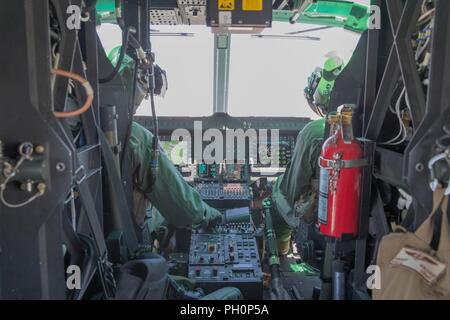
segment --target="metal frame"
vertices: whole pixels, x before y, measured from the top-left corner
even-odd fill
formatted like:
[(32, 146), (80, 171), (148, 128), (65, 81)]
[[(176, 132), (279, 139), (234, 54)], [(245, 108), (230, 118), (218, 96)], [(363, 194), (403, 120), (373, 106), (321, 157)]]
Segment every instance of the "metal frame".
[(415, 227), (425, 220), (432, 207), (432, 196), (430, 188), (419, 188), (428, 184), (430, 179), (428, 170), (420, 170), (422, 165), (426, 167), (429, 158), (434, 152), (434, 148), (436, 139), (443, 135), (443, 125), (449, 122), (450, 116), (450, 2), (443, 0), (437, 0), (436, 6), (435, 23), (432, 42), (432, 58), (430, 74), (429, 89), (427, 98), (425, 115), (412, 140), (405, 151), (404, 173), (404, 177), (415, 200), (413, 203), (416, 215), (415, 218)]
[[(47, 184), (49, 188), (47, 193), (30, 205), (16, 209), (10, 209), (0, 204), (0, 299), (65, 299), (65, 279), (62, 246), (61, 218), (63, 210), (62, 204), (70, 189), (72, 169), (70, 152), (55, 131), (55, 122), (52, 113), (54, 104), (51, 92), (50, 72), (49, 13), (49, 2), (45, 0), (28, 1), (19, 0), (0, 2), (0, 28), (3, 41), (14, 45), (3, 47), (0, 53), (2, 64), (2, 72), (0, 76), (0, 94), (2, 98), (0, 124), (0, 136), (4, 143), (15, 149), (20, 142), (29, 141), (35, 144), (43, 144), (46, 148), (50, 174)], [(24, 197), (23, 192), (10, 186), (10, 199), (16, 201)], [(59, 163), (64, 164), (65, 170), (60, 173), (55, 166)]]
[[(429, 175), (426, 165), (434, 151), (435, 140), (443, 134), (442, 127), (450, 118), (450, 23), (448, 19), (450, 12), (450, 1), (436, 0), (436, 12), (431, 53), (432, 59), (428, 96), (425, 97), (416, 64), (411, 43), (411, 39), (418, 18), (421, 1), (409, 0), (404, 1), (392, 0), (383, 1), (373, 0), (371, 4), (381, 6), (383, 23), (381, 30), (369, 30), (368, 35), (366, 64), (364, 110), (362, 122), (365, 141), (383, 141), (385, 132), (392, 134), (388, 127), (392, 121), (391, 116), (387, 113), (398, 80), (402, 78), (410, 103), (410, 112), (414, 129), (414, 136), (406, 148), (393, 150), (380, 146), (375, 146), (373, 152), (374, 158), (371, 177), (395, 187), (404, 189), (412, 195), (414, 200), (407, 219), (414, 222), (407, 225), (415, 230), (431, 211), (432, 194), (429, 188)], [(370, 298), (364, 281), (367, 277), (364, 270), (368, 265), (375, 263), (377, 248), (379, 242), (383, 236), (391, 232), (379, 190), (372, 187), (371, 200), (365, 199), (371, 207), (361, 207), (361, 217), (367, 217), (360, 221), (361, 234), (356, 244), (354, 279), (354, 297), (365, 299)], [(371, 262), (367, 260), (368, 241), (370, 235), (375, 240)], [(365, 179), (362, 191), (373, 184)]]
[[(408, 219), (412, 221), (410, 228), (414, 231), (431, 211), (432, 193), (429, 187), (429, 173), (426, 166), (433, 152), (436, 139), (443, 135), (443, 125), (450, 120), (450, 1), (437, 0), (431, 52), (432, 58), (428, 95), (426, 97), (418, 72), (412, 48), (411, 39), (418, 18), (421, 1), (411, 0), (402, 1), (392, 0), (383, 1), (373, 0), (372, 4), (381, 6), (384, 23), (381, 30), (368, 30), (368, 36), (365, 87), (365, 98), (362, 122), (365, 139), (375, 143), (383, 140), (384, 128), (391, 133), (388, 127), (392, 120), (387, 112), (398, 80), (402, 79), (410, 101), (410, 109), (414, 130), (414, 135), (406, 148), (393, 150), (380, 146), (374, 149), (373, 178), (392, 186), (404, 189), (413, 196), (413, 202)], [(375, 243), (371, 262), (366, 257), (367, 245), (356, 245), (355, 274), (360, 286), (355, 288), (360, 298), (368, 298), (367, 289), (361, 285), (367, 265), (374, 262), (378, 243), (385, 234), (391, 232), (386, 216), (383, 202), (377, 188), (372, 188), (371, 209), (362, 208), (361, 213), (370, 212), (370, 219), (364, 221), (362, 238), (375, 237)]]
[(229, 82), (230, 57), (231, 53), (231, 34), (214, 34), (214, 84), (213, 91), (214, 89), (213, 113), (228, 113), (228, 104)]
[[(412, 119), (415, 131), (414, 137), (403, 153), (403, 159), (398, 155), (403, 164), (401, 181), (397, 175), (394, 177), (387, 167), (377, 167), (378, 178), (399, 186), (406, 187), (415, 197), (414, 205), (418, 215), (417, 223), (421, 222), (431, 207), (431, 191), (427, 192), (423, 186), (427, 186), (427, 173), (420, 164), (425, 165), (428, 157), (433, 151), (431, 146), (435, 143), (428, 140), (428, 148), (424, 149), (424, 139), (428, 136), (438, 136), (428, 133), (432, 123), (438, 120), (445, 110), (445, 103), (449, 98), (444, 86), (449, 77), (444, 74), (448, 69), (448, 19), (450, 15), (448, 2), (437, 0), (435, 29), (433, 35), (433, 45), (432, 49), (433, 61), (430, 82), (430, 90), (426, 100), (414, 58), (410, 39), (418, 18), (420, 1), (407, 0), (402, 8), (401, 1), (387, 0), (385, 4), (390, 23), (393, 40), (390, 46), (390, 54), (384, 70), (379, 76), (374, 72), (381, 59), (376, 48), (380, 32), (386, 32), (386, 30), (378, 31), (369, 31), (369, 36), (376, 40), (369, 41), (369, 45), (366, 75), (365, 130), (365, 137), (373, 141), (380, 141), (382, 129), (387, 119), (386, 114), (399, 77), (403, 79), (410, 102)], [(385, 157), (393, 154), (389, 150), (385, 151), (379, 146), (378, 151), (381, 159), (379, 163), (383, 163)], [(381, 81), (377, 84), (373, 81), (382, 75)], [(419, 159), (414, 151), (421, 148)], [(373, 92), (376, 92), (376, 97), (373, 101)], [(393, 182), (392, 177), (398, 180)]]

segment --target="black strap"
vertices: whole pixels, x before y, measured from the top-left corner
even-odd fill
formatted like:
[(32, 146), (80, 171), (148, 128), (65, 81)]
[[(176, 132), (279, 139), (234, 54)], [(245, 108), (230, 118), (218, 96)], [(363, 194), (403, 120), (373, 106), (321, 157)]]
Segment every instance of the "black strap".
[[(75, 178), (79, 193), (80, 193), (80, 199), (83, 207), (86, 213), (87, 220), (93, 236), (98, 258), (97, 266), (105, 295), (107, 299), (113, 298), (115, 291), (115, 283), (110, 264), (108, 260), (108, 254), (103, 231), (100, 223), (99, 218), (86, 178), (84, 167), (79, 166)], [(79, 164), (79, 159), (75, 159), (78, 166)]]
[(433, 225), (433, 236), (431, 241), (430, 246), (433, 250), (437, 251), (439, 247), (441, 235), (441, 231), (443, 220), (443, 214), (448, 214), (446, 213), (442, 213), (442, 215), (439, 215), (435, 216), (434, 224)]
[[(441, 214), (435, 215), (433, 227), (433, 234), (430, 246), (433, 250), (437, 251), (439, 248), (440, 243), (442, 234), (441, 235), (442, 228), (442, 224), (445, 222), (444, 218), (446, 214), (449, 218), (450, 211), (447, 207), (447, 212), (443, 212), (443, 206), (441, 205), (439, 209), (441, 212)], [(445, 195), (444, 198), (442, 201), (445, 201)], [(447, 219), (447, 221), (450, 221), (448, 218)]]
[(120, 212), (121, 223), (124, 229), (124, 234), (129, 252), (133, 253), (138, 246), (138, 241), (134, 223), (131, 217), (131, 212), (128, 205), (124, 189), (123, 188), (121, 180), (118, 173), (111, 148), (105, 135), (101, 129), (97, 127), (98, 134), (105, 167), (106, 171), (112, 190), (116, 197), (115, 200)]
[(92, 196), (88, 185), (85, 179), (77, 181), (77, 185), (80, 195), (81, 202), (86, 214), (87, 219), (94, 239), (99, 256), (102, 257), (107, 253), (107, 249), (102, 228), (98, 218), (98, 216)]
[(66, 245), (67, 249), (70, 254), (70, 265), (76, 265), (82, 267), (83, 273), (83, 278), (82, 276), (83, 283), (81, 286), (80, 290), (70, 291), (69, 299), (74, 299), (74, 297), (82, 297), (87, 288), (87, 283), (85, 283), (85, 279), (90, 277), (86, 273), (84, 266), (85, 255), (85, 251), (84, 246), (78, 235), (73, 228), (70, 222), (68, 217), (67, 212), (63, 212), (62, 219), (63, 238)]
[[(66, 141), (67, 145), (73, 153), (73, 165), (76, 170), (73, 179), (76, 186), (79, 192), (79, 200), (83, 207), (93, 239), (93, 248), (95, 251), (95, 260), (97, 260), (97, 267), (105, 296), (108, 300), (113, 297), (115, 293), (115, 281), (110, 264), (108, 260), (106, 243), (105, 243), (103, 230), (99, 220), (99, 216), (97, 212), (93, 198), (86, 179), (86, 170), (81, 164), (77, 150), (72, 140), (69, 138), (70, 134), (70, 130), (66, 122), (59, 122), (62, 136)], [(85, 273), (85, 284), (81, 291), (81, 295), (87, 287), (88, 280)], [(79, 292), (78, 294), (79, 298), (81, 296)]]
[(70, 222), (68, 217), (67, 212), (63, 212), (62, 219), (61, 224), (62, 222), (63, 238), (64, 242), (66, 245), (67, 249), (70, 253), (70, 265), (81, 265), (84, 259), (84, 248), (83, 244), (73, 228)]

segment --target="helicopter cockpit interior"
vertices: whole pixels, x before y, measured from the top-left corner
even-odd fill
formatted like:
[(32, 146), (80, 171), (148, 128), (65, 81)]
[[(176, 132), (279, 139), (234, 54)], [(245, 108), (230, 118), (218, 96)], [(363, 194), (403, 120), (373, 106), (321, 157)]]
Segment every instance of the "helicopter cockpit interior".
[(450, 237), (448, 201), (450, 185), (450, 1), (441, 0), (40, 0), (12, 0), (0, 2), (0, 33), (3, 43), (0, 58), (0, 299), (99, 300), (333, 300), (450, 299)]

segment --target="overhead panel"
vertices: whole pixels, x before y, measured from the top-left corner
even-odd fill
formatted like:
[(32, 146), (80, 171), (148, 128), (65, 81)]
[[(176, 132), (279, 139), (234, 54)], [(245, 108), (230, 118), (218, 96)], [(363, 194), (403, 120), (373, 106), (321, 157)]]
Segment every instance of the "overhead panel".
[(206, 0), (178, 0), (178, 5), (181, 15), (184, 24), (191, 25), (206, 25)]
[(150, 21), (151, 25), (178, 25), (183, 24), (179, 9), (176, 0), (151, 0)]
[[(220, 28), (223, 34), (224, 28), (249, 28), (249, 33), (256, 33), (261, 31), (265, 28), (270, 27), (272, 23), (272, 0), (174, 0), (160, 1), (152, 1), (150, 18), (151, 17), (151, 25), (207, 25), (216, 28)], [(226, 33), (238, 32), (229, 30)]]
[(151, 25), (177, 25), (182, 24), (182, 20), (179, 13), (179, 10), (175, 8), (171, 9), (152, 9), (150, 12), (150, 21)]
[[(213, 31), (221, 33), (226, 32), (231, 33), (255, 33), (261, 32), (264, 28), (271, 27), (272, 21), (272, 0), (212, 0), (207, 2), (207, 25), (212, 27)], [(248, 28), (247, 32), (243, 29)]]

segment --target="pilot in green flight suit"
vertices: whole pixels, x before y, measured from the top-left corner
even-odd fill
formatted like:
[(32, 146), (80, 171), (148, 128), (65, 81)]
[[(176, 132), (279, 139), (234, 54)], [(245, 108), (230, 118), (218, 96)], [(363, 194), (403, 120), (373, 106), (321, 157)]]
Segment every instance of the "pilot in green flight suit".
[[(325, 118), (309, 122), (298, 135), (291, 162), (283, 175), (276, 180), (272, 189), (272, 199), (275, 213), (273, 219), (274, 227), (277, 238), (279, 253), (283, 255), (288, 253), (291, 236), (294, 228), (299, 225), (300, 219), (304, 219), (308, 224), (314, 221), (317, 209), (317, 196), (319, 184), (319, 175), (318, 160), (323, 142), (325, 129)], [(326, 61), (323, 69), (317, 68), (308, 79), (308, 85), (305, 89), (305, 96), (311, 108), (322, 117), (326, 116), (331, 93), (334, 83), (344, 66), (343, 60), (336, 56), (331, 56)]]
[[(184, 179), (163, 150), (159, 151), (158, 168), (156, 182), (151, 188), (150, 179), (150, 169), (151, 149), (153, 134), (142, 126), (134, 122), (132, 125), (129, 143), (132, 151), (132, 165), (135, 179), (134, 183), (135, 191), (135, 210), (136, 220), (138, 224), (143, 223), (149, 202), (159, 211), (167, 222), (177, 227), (186, 227), (193, 224), (194, 226), (208, 225), (217, 219), (222, 218), (220, 212), (206, 204), (200, 197), (200, 196)], [(154, 224), (158, 225), (163, 221), (157, 213), (153, 212)]]
[[(158, 168), (156, 176), (156, 183), (152, 186), (151, 182), (150, 167), (153, 134), (148, 130), (134, 121), (131, 126), (129, 144), (131, 150), (132, 166), (134, 181), (134, 214), (137, 225), (141, 227), (145, 224), (149, 208), (151, 208), (151, 221), (150, 232), (155, 231), (165, 222), (176, 227), (207, 227), (221, 219), (221, 213), (208, 205), (201, 199), (199, 194), (187, 183), (166, 154), (160, 146), (158, 161)], [(125, 85), (128, 89), (132, 88), (134, 61), (126, 54), (119, 71)], [(163, 95), (167, 82), (164, 71), (155, 65), (155, 73), (159, 73), (157, 81), (160, 85), (155, 88), (155, 94)], [(142, 83), (138, 83), (135, 94), (135, 111), (143, 99), (146, 91)], [(115, 47), (108, 56), (114, 66), (117, 63), (121, 47)]]

